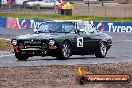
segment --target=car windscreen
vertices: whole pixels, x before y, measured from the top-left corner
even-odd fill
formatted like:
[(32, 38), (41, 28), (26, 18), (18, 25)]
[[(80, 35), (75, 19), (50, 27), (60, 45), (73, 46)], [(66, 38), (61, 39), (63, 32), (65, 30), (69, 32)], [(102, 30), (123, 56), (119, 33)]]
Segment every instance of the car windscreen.
[(39, 33), (47, 32), (46, 33), (48, 32), (49, 33), (67, 33), (68, 31), (68, 33), (76, 31), (75, 30), (75, 23), (69, 22), (53, 22), (51, 23), (46, 23), (42, 24), (38, 30)]

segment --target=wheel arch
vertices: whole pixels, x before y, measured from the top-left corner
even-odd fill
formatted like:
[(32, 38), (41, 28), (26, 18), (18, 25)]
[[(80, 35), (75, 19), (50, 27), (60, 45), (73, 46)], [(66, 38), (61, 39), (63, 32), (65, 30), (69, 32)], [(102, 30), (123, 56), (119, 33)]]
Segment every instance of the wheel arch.
[(69, 43), (70, 43), (71, 48), (72, 47), (72, 43), (70, 39), (66, 39), (62, 42), (67, 41)]
[(108, 41), (106, 40), (102, 40), (102, 41), (106, 46), (107, 52), (108, 50), (108, 43), (107, 45)]
[(70, 51), (70, 53), (67, 58), (63, 53), (63, 51), (62, 47), (65, 42), (69, 43), (70, 48), (71, 46), (71, 41), (68, 39), (66, 39), (60, 42), (61, 44), (59, 49), (58, 50), (59, 54), (56, 56), (60, 59), (67, 59), (72, 55)]
[(71, 53), (73, 50), (72, 45), (72, 41), (69, 39), (65, 39), (62, 43), (66, 41), (70, 44), (71, 49)]

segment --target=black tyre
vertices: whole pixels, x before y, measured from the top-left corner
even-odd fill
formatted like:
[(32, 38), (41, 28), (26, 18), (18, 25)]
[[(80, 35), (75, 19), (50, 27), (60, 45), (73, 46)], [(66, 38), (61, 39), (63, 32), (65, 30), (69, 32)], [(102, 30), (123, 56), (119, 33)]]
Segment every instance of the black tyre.
[(24, 61), (28, 59), (29, 57), (27, 54), (15, 53), (15, 57), (20, 61)]
[(61, 45), (61, 49), (57, 57), (59, 58), (57, 59), (63, 59), (61, 60), (68, 59), (71, 55), (71, 47), (69, 42), (68, 41), (64, 41)]
[(96, 54), (94, 55), (98, 58), (104, 58), (105, 57), (107, 53), (106, 44), (102, 42), (100, 42), (99, 48)]

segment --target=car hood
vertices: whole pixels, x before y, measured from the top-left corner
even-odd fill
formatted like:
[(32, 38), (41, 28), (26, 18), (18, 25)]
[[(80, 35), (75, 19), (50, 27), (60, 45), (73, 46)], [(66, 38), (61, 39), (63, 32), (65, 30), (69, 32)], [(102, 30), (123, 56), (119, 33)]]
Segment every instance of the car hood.
[(65, 33), (40, 33), (38, 34), (29, 34), (17, 36), (16, 39), (21, 40), (21, 39), (24, 40), (37, 39), (39, 40), (44, 39), (48, 39), (46, 40), (50, 39), (54, 38), (52, 39), (56, 38), (61, 37), (65, 35)]

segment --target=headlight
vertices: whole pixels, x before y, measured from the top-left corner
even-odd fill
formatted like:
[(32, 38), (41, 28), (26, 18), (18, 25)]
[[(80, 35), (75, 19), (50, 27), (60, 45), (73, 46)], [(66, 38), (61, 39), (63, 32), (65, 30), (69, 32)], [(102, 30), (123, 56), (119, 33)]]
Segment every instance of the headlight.
[(12, 45), (17, 45), (17, 40), (12, 40)]
[(54, 45), (55, 43), (55, 41), (53, 40), (49, 40), (49, 45)]

